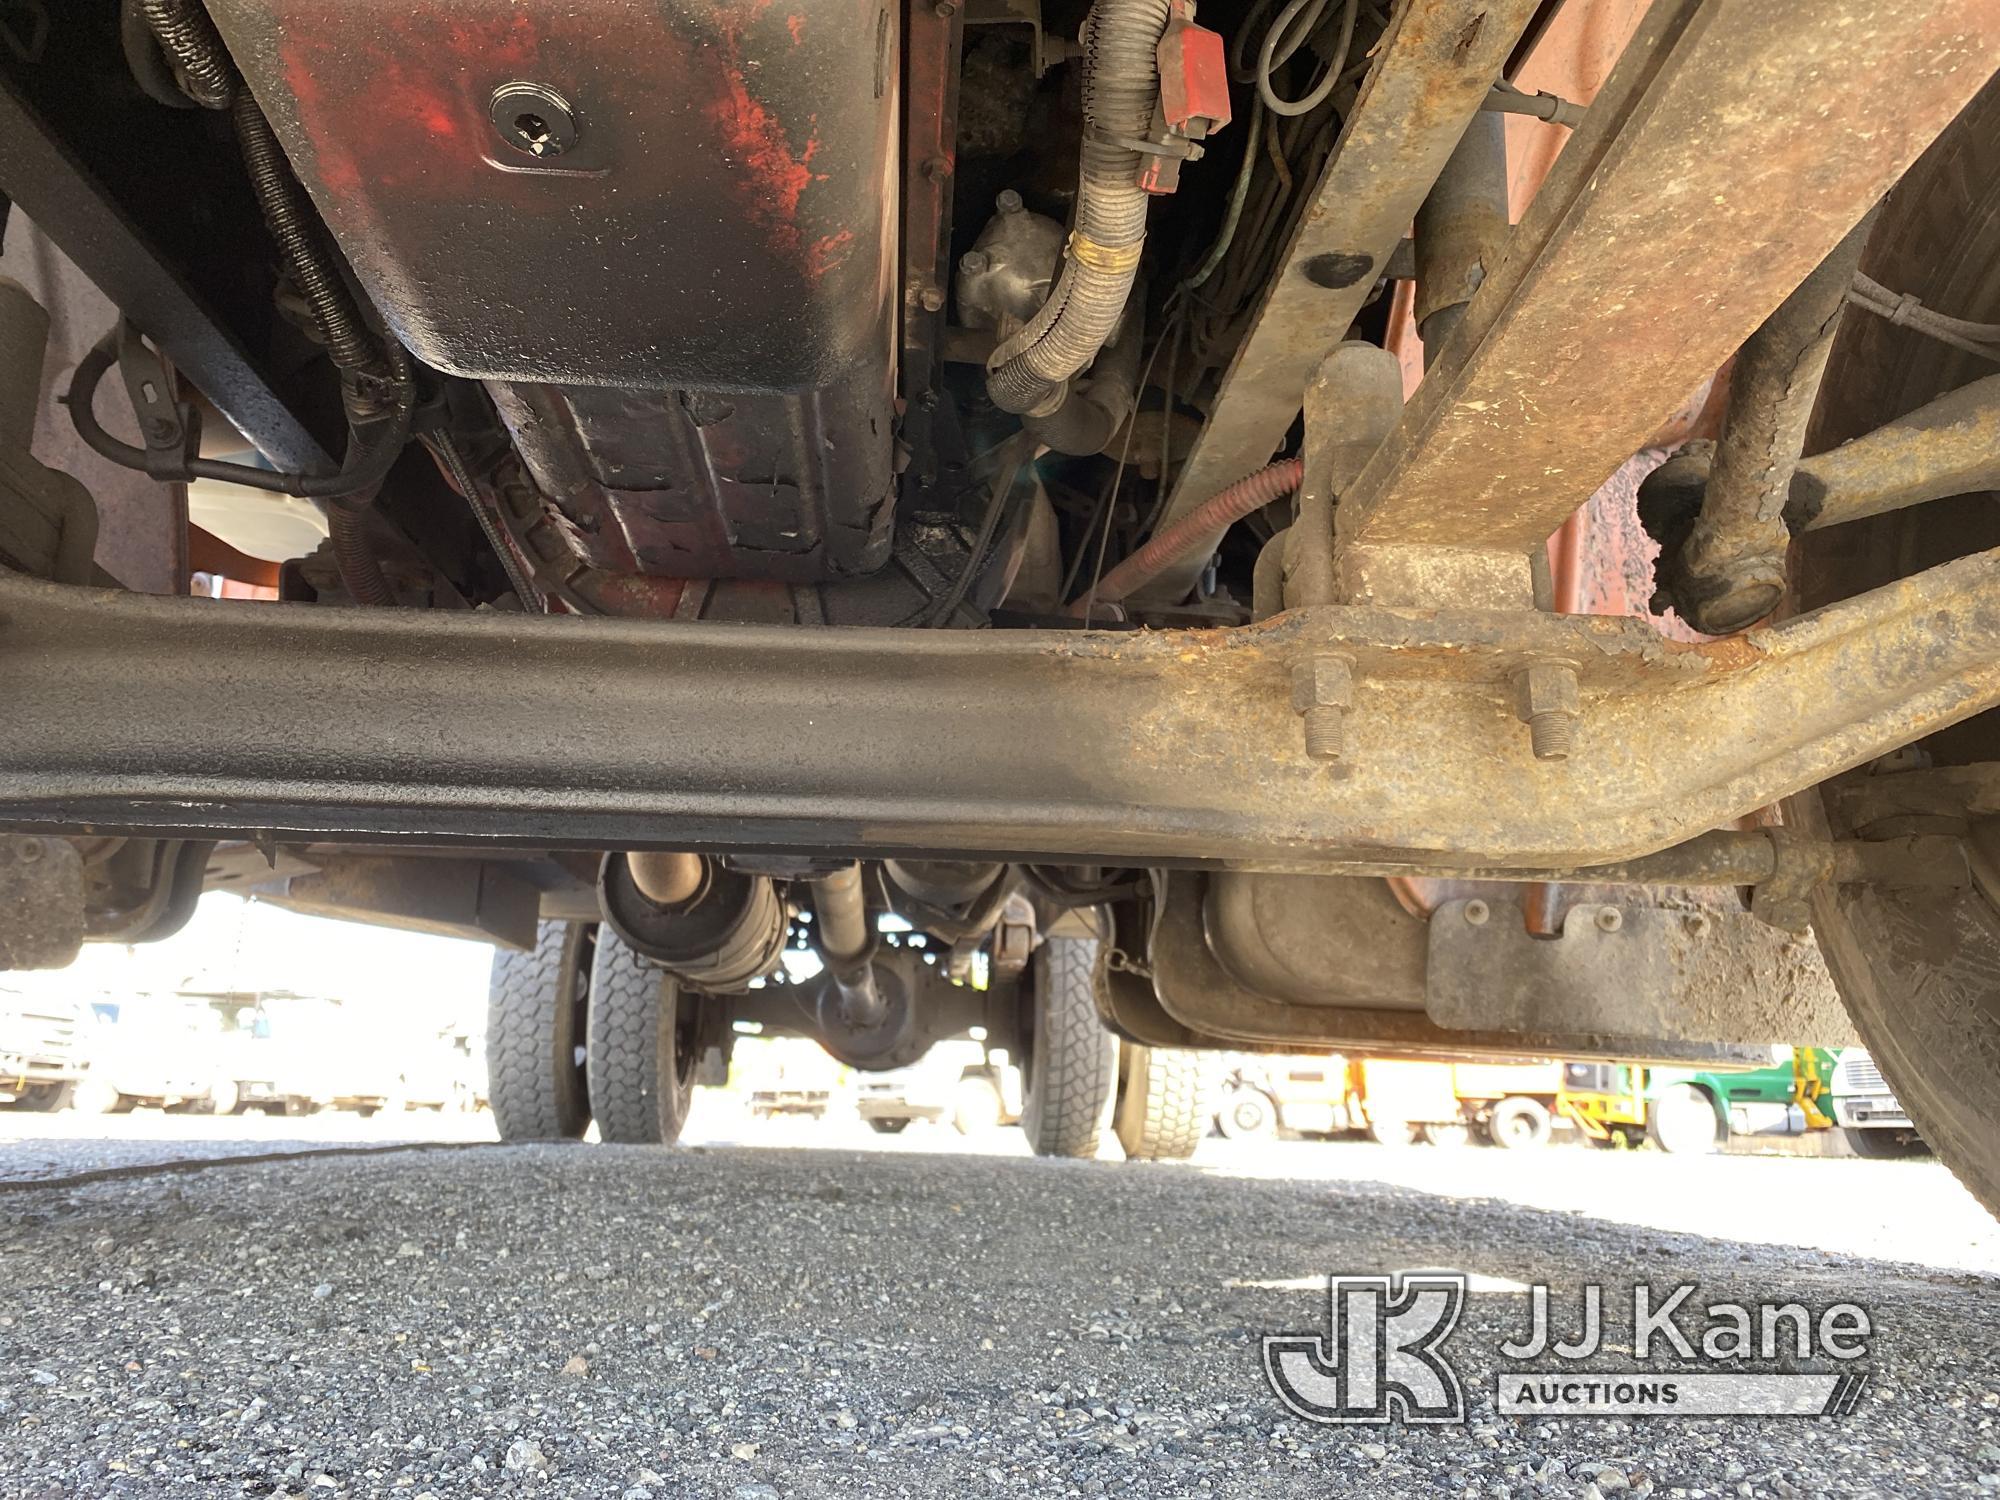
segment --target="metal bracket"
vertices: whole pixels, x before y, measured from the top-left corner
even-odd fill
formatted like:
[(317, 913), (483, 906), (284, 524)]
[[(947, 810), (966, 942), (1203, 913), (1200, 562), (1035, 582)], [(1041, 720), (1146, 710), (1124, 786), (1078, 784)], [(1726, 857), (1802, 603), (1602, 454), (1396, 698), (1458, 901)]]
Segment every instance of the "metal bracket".
[(1775, 1040), (1839, 1046), (1857, 1040), (1815, 943), (1781, 932), (1756, 917), (1738, 911), (1585, 904), (1570, 908), (1559, 939), (1540, 938), (1528, 932), (1521, 907), (1511, 902), (1474, 899), (1446, 902), (1434, 911), (1430, 924), (1425, 1009), (1445, 1029), (1638, 1036), (1690, 1043), (1767, 1044)]
[(177, 380), (165, 357), (151, 345), (129, 319), (120, 319), (113, 334), (119, 371), (130, 400), (146, 450), (148, 474), (163, 481), (184, 481), (189, 457), (199, 446), (199, 423), (193, 404), (177, 400)]
[(0, 836), (0, 970), (63, 968), (76, 958), (83, 939), (85, 906), (81, 857), (74, 845), (65, 840), (35, 836)]

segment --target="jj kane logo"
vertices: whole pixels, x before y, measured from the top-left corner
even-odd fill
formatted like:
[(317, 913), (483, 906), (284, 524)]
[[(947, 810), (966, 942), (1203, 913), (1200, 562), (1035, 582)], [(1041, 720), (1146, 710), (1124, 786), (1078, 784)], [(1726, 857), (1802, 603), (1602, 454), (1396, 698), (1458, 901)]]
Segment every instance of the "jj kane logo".
[[(1630, 1353), (1635, 1362), (1663, 1357), (1693, 1368), (1605, 1370), (1589, 1364), (1607, 1349), (1604, 1288), (1583, 1286), (1573, 1336), (1560, 1336), (1552, 1325), (1548, 1287), (1529, 1288), (1529, 1325), (1523, 1334), (1497, 1345), (1501, 1361), (1536, 1363), (1496, 1374), (1495, 1405), (1501, 1414), (1600, 1415), (1848, 1415), (1857, 1407), (1868, 1377), (1851, 1364), (1866, 1357), (1873, 1326), (1865, 1308), (1844, 1301), (1815, 1312), (1798, 1302), (1697, 1303), (1698, 1287), (1685, 1283), (1662, 1291), (1643, 1284), (1631, 1288)], [(1460, 1423), (1467, 1417), (1461, 1380), (1443, 1347), (1460, 1323), (1468, 1290), (1464, 1274), (1434, 1273), (1391, 1277), (1375, 1275), (1329, 1277), (1329, 1332), (1273, 1335), (1263, 1339), (1263, 1367), (1275, 1395), (1296, 1415), (1321, 1423)], [(1785, 1366), (1774, 1370), (1715, 1368), (1759, 1363)], [(1835, 1365), (1827, 1372), (1801, 1371), (1803, 1361)]]
[(1411, 1276), (1395, 1281), (1386, 1276), (1329, 1277), (1331, 1339), (1305, 1334), (1267, 1336), (1263, 1342), (1265, 1370), (1274, 1390), (1287, 1407), (1310, 1420), (1332, 1423), (1381, 1423), (1396, 1418), (1408, 1423), (1457, 1423), (1465, 1420), (1463, 1391), (1455, 1371), (1439, 1352), (1460, 1319), (1467, 1293), (1464, 1275)]

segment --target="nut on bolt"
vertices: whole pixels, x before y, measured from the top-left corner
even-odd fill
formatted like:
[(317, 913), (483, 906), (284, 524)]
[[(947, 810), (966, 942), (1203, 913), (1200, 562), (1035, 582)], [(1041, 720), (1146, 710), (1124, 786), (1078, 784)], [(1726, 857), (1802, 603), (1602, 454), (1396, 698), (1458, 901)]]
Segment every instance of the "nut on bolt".
[(1333, 761), (1342, 758), (1344, 713), (1352, 701), (1352, 664), (1347, 657), (1329, 652), (1316, 652), (1296, 662), (1292, 669), (1292, 699), (1294, 711), (1303, 717), (1306, 753), (1313, 759)]
[(1565, 662), (1538, 662), (1529, 666), (1515, 679), (1520, 696), (1519, 715), (1529, 726), (1533, 755), (1540, 760), (1567, 760), (1572, 753), (1580, 710), (1579, 691), (1575, 669)]

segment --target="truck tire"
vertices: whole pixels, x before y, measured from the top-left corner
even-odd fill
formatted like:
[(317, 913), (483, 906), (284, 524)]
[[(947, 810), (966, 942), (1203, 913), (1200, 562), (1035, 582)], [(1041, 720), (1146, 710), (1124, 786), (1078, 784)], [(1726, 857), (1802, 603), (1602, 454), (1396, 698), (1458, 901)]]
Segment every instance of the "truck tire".
[(901, 1134), (911, 1122), (906, 1116), (899, 1118), (872, 1118), (867, 1122), (875, 1133), (888, 1135)]
[(589, 1099), (602, 1141), (606, 1143), (672, 1145), (682, 1132), (691, 1105), (698, 1054), (698, 999), (683, 993), (674, 978), (649, 965), (606, 927), (599, 931), (590, 988), (586, 1055)]
[(1095, 1158), (1114, 1098), (1117, 1078), (1117, 1041), (1100, 1022), (1094, 992), (1101, 947), (1096, 939), (1053, 937), (1044, 941), (1031, 958), (1028, 989), (1031, 1009), (1022, 1127), (1036, 1155)]
[(1192, 1156), (1208, 1128), (1211, 1115), (1200, 1056), (1196, 1052), (1128, 1044), (1120, 1050), (1120, 1087), (1114, 1122), (1116, 1134), (1129, 1160), (1147, 1161), (1186, 1160)]
[(1495, 1104), (1488, 1118), (1487, 1131), (1490, 1140), (1496, 1147), (1513, 1150), (1534, 1149), (1548, 1144), (1552, 1134), (1552, 1122), (1548, 1110), (1536, 1099), (1524, 1096), (1508, 1096)]
[[(2000, 980), (2000, 895), (1989, 878), (1973, 889), (1911, 891), (1827, 884), (1812, 896), (1813, 931), (1856, 1029), (1924, 1140), (1990, 1212), (2000, 1215)], [(1956, 318), (2000, 319), (2000, 285), (1991, 272), (2000, 261), (2000, 86), (1990, 84), (1904, 178), (1887, 200), (1862, 262), (1867, 275)], [(1930, 503), (1802, 535), (1793, 546), (1795, 609), (1807, 611), (1950, 559), (2000, 546), (2000, 523), (1990, 493)], [(1850, 309), (1830, 361), (1808, 451), (1820, 451), (1907, 412), (1945, 391), (1992, 371), (1990, 363)], [(2000, 717), (1990, 711), (1920, 742), (1938, 766), (2000, 761)], [(1809, 833), (1854, 836), (1820, 788), (1787, 801), (1784, 821)], [(1990, 873), (1993, 823), (1972, 823), (1975, 874)]]
[(586, 1035), (585, 1016), (596, 931), (589, 923), (543, 922), (533, 951), (496, 950), (491, 970), (486, 1048), (491, 1106), (501, 1141), (579, 1139), (590, 1122), (585, 1065), (581, 1053)]
[(1417, 1126), (1409, 1120), (1387, 1116), (1370, 1121), (1365, 1128), (1366, 1136), (1377, 1145), (1395, 1148), (1411, 1146), (1416, 1142)]
[(136, 1100), (132, 1096), (123, 1094), (107, 1081), (93, 1079), (87, 1075), (73, 1086), (71, 1098), (72, 1107), (78, 1112), (103, 1114), (128, 1113), (135, 1107)]
[(55, 1113), (71, 1106), (75, 1090), (75, 1081), (60, 1082), (28, 1085), (14, 1100), (14, 1107), (24, 1112)]
[(955, 1130), (962, 1136), (976, 1136), (999, 1128), (1004, 1118), (1005, 1103), (999, 1086), (988, 1071), (980, 1070), (963, 1074), (954, 1089), (952, 1119)]
[(1230, 1088), (1216, 1114), (1219, 1129), (1224, 1137), (1233, 1140), (1276, 1137), (1278, 1129), (1277, 1112), (1269, 1096), (1259, 1089), (1247, 1085)]
[(1715, 1152), (1725, 1134), (1712, 1100), (1706, 1091), (1693, 1084), (1679, 1083), (1664, 1089), (1647, 1106), (1647, 1136), (1657, 1148), (1667, 1153), (1697, 1155)]
[(1842, 1133), (1848, 1146), (1856, 1157), (1875, 1160), (1907, 1159), (1930, 1154), (1924, 1142), (1906, 1131), (1883, 1128), (1844, 1128)]

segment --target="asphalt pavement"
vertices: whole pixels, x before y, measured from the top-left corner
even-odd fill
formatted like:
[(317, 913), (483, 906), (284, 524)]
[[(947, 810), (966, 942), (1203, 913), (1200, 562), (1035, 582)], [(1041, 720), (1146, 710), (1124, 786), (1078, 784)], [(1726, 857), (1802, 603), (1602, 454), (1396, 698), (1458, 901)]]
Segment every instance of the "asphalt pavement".
[[(0, 1489), (8, 1496), (295, 1495), (722, 1497), (979, 1494), (1035, 1495), (1802, 1496), (2000, 1495), (2000, 1239), (1936, 1163), (1625, 1158), (1555, 1148), (1527, 1162), (1497, 1152), (1212, 1142), (1191, 1166), (1033, 1161), (1010, 1134), (976, 1153), (945, 1130), (916, 1129), (879, 1150), (809, 1148), (858, 1135), (827, 1126), (678, 1149), (479, 1145), (291, 1158), (289, 1150), (365, 1149), (438, 1131), (438, 1122), (255, 1124), (145, 1117), (111, 1148), (101, 1124), (62, 1116), (0, 1127)], [(1496, 1347), (1526, 1329), (1529, 1284), (1547, 1282), (1559, 1317), (1571, 1318), (1586, 1281), (1629, 1308), (1629, 1286), (1695, 1282), (1708, 1300), (1859, 1302), (1874, 1325), (1858, 1408), (1847, 1418), (1516, 1417), (1495, 1412)], [(1266, 1333), (1326, 1330), (1328, 1272), (1464, 1271), (1474, 1288), (1447, 1348), (1468, 1400), (1463, 1424), (1323, 1426), (1288, 1412), (1265, 1382), (1260, 1347)], [(1631, 1368), (1630, 1340), (1613, 1325), (1601, 1362)], [(279, 1156), (183, 1170), (153, 1169), (200, 1156)], [(710, 1141), (751, 1136), (710, 1112)], [(482, 1124), (448, 1120), (445, 1132), (475, 1141)]]

